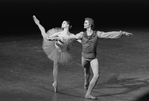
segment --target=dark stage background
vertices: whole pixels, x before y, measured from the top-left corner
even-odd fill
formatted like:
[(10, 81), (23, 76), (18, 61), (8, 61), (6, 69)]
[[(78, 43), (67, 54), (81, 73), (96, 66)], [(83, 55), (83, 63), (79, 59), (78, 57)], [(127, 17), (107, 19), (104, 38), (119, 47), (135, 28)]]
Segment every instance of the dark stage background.
[(106, 31), (115, 30), (122, 30), (128, 28), (132, 28), (136, 29), (140, 28), (147, 29), (149, 25), (149, 20), (148, 22), (149, 14), (149, 1), (147, 0), (1, 0), (0, 3), (0, 20), (1, 31), (3, 35), (7, 33), (7, 35), (18, 35), (22, 34), (19, 32), (24, 32), (39, 31), (37, 26), (33, 23), (32, 15), (36, 15), (38, 19), (39, 19), (41, 23), (46, 29), (47, 30), (54, 27), (60, 27), (63, 20), (69, 20), (73, 26), (71, 30), (72, 32), (78, 30), (76, 31), (81, 31), (83, 30), (83, 26), (84, 18), (86, 17), (90, 17), (94, 19), (95, 21), (96, 28), (95, 29)]
[[(59, 65), (59, 93), (54, 93), (51, 85), (53, 82), (52, 69), (53, 63), (47, 57), (42, 48), (42, 37), (38, 28), (33, 21), (32, 16), (36, 15), (40, 22), (47, 30), (54, 27), (60, 27), (63, 20), (69, 20), (73, 26), (70, 31), (76, 33), (82, 31), (85, 17), (90, 17), (95, 20), (96, 30), (106, 31), (117, 30), (124, 30), (133, 33), (133, 36), (128, 37), (124, 36), (118, 39), (114, 40), (101, 39), (98, 43), (98, 56), (100, 63), (101, 70), (100, 74), (100, 78), (92, 94), (98, 97), (100, 101), (132, 101), (148, 92), (149, 84), (149, 36), (149, 29), (148, 31), (149, 23), (149, 1), (145, 0), (0, 0), (0, 101), (63, 101), (91, 101), (83, 98), (86, 92), (83, 87), (83, 69), (80, 62), (81, 45), (77, 42), (73, 42), (72, 52), (73, 60), (66, 65)], [(144, 99), (148, 99), (146, 95)]]

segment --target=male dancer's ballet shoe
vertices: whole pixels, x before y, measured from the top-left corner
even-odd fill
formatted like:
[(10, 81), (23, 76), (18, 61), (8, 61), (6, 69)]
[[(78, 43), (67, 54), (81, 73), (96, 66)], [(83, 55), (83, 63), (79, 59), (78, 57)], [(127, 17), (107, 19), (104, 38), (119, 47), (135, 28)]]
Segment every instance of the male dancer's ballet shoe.
[(54, 92), (57, 93), (57, 86), (54, 82), (52, 85), (54, 89)]
[(94, 100), (98, 100), (96, 99), (98, 98), (91, 95), (86, 95), (85, 98)]

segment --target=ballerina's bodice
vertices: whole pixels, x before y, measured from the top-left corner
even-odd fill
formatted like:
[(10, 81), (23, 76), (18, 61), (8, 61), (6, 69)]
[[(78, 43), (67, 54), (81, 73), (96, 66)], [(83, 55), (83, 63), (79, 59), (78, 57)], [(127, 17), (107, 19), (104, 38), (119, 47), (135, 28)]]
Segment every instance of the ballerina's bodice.
[[(71, 45), (71, 41), (70, 40), (66, 40), (56, 41), (57, 40), (53, 41), (55, 40), (51, 41), (47, 40), (47, 38), (43, 38), (43, 46), (42, 46), (44, 51), (50, 60), (54, 61), (58, 61), (60, 63), (66, 63), (71, 59), (71, 55), (69, 53), (70, 48), (68, 47)], [(62, 31), (62, 29), (57, 28), (53, 28), (49, 30), (48, 29), (47, 35), (50, 36), (54, 34), (55, 33)], [(66, 34), (61, 34), (64, 35)]]
[(60, 40), (55, 42), (56, 46), (57, 46), (63, 51), (69, 51), (70, 49), (70, 47), (71, 39), (62, 39), (64, 40)]

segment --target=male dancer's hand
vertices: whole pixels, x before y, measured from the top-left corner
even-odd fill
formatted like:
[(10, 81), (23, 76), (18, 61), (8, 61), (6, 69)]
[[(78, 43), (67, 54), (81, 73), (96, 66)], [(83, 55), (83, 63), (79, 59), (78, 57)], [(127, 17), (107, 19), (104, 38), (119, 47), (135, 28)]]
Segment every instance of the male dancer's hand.
[(64, 40), (64, 38), (62, 37), (58, 37), (48, 36), (47, 39), (51, 41), (58, 41), (59, 40), (63, 42)]
[(47, 36), (47, 39), (51, 41), (55, 41), (56, 39), (56, 38), (51, 36)]
[(122, 31), (122, 35), (123, 34), (127, 36), (133, 35), (133, 34), (128, 32)]

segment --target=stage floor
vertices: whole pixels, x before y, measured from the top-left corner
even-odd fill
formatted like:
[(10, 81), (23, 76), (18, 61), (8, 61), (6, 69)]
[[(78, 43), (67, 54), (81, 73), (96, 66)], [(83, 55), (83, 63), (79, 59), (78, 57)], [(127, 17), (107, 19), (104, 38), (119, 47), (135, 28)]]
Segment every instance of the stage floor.
[[(34, 34), (21, 36), (2, 36), (0, 39), (0, 101), (90, 101), (89, 99), (85, 99), (84, 97), (86, 90), (84, 90), (83, 85), (84, 81), (83, 76), (83, 69), (80, 64), (81, 56), (81, 50), (82, 48), (80, 43), (74, 42), (71, 49), (73, 59), (68, 64), (64, 65), (59, 64), (58, 84), (58, 93), (54, 93), (52, 86), (53, 81), (52, 70), (52, 61), (48, 59), (43, 51), (42, 46), (42, 38), (37, 31), (38, 35)], [(100, 70), (100, 77), (97, 84), (92, 93), (92, 95), (97, 96), (99, 101), (134, 101), (139, 97), (147, 93), (149, 89), (149, 31), (136, 31), (132, 30), (133, 36), (122, 36), (118, 39), (99, 39), (98, 46), (98, 55)]]

